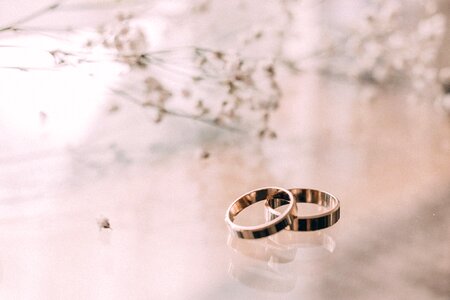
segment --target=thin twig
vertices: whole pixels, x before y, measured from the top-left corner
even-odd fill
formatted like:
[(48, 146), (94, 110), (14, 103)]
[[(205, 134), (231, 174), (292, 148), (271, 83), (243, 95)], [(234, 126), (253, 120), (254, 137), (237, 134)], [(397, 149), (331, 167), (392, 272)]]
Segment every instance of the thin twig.
[(41, 16), (51, 11), (55, 10), (59, 7), (60, 7), (63, 2), (64, 1), (59, 1), (40, 9), (22, 18), (17, 20), (11, 24), (0, 28), (0, 32), (11, 30), (16, 30), (17, 26), (25, 23)]
[(49, 68), (31, 67), (26, 67), (8, 66), (0, 66), (0, 69), (5, 69), (16, 70), (24, 72), (33, 71), (57, 71), (57, 69), (53, 68)]
[[(218, 124), (212, 120), (201, 118), (200, 116), (192, 115), (175, 111), (169, 110), (163, 107), (163, 113), (173, 116), (197, 121), (217, 128), (228, 130), (232, 132), (241, 132), (243, 131), (237, 128), (225, 125)], [(142, 107), (142, 103), (138, 99), (124, 91), (115, 89), (110, 89), (115, 95), (119, 95), (123, 98), (140, 107)], [(156, 105), (146, 103), (146, 106), (150, 106), (156, 109), (162, 109)]]

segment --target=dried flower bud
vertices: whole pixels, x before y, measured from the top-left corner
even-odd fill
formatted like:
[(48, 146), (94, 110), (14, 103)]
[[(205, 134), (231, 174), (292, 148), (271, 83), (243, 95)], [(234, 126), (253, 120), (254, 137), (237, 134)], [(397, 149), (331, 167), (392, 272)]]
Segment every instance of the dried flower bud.
[(154, 120), (155, 123), (160, 123), (162, 120), (164, 115), (164, 111), (160, 109), (157, 112), (155, 117)]
[(56, 65), (61, 65), (66, 63), (67, 54), (59, 50), (48, 51), (53, 57), (54, 61)]
[(270, 75), (268, 76), (274, 76), (275, 74), (275, 70), (273, 64), (269, 64), (269, 65), (265, 67), (266, 72)]
[(221, 125), (223, 124), (223, 120), (222, 117), (218, 116), (214, 118), (213, 121), (216, 125)]
[(144, 107), (152, 107), (156, 106), (155, 103), (151, 102), (153, 101), (147, 100), (143, 102), (140, 104)]
[(182, 89), (181, 93), (183, 97), (188, 98), (192, 97), (191, 96), (191, 91), (187, 89)]
[(199, 66), (204, 66), (208, 61), (208, 59), (204, 56), (202, 55), (198, 61)]
[(97, 219), (97, 223), (99, 227), (100, 230), (105, 229), (111, 229), (111, 227), (109, 219), (105, 217), (102, 217)]
[(139, 67), (140, 67), (144, 68), (148, 66), (149, 61), (148, 57), (144, 54), (142, 54), (138, 56), (135, 62), (135, 64)]
[(214, 51), (214, 55), (217, 59), (222, 60), (224, 59), (224, 53), (220, 51), (216, 51), (215, 53)]
[(208, 159), (210, 156), (210, 152), (204, 149), (201, 149), (199, 152), (198, 156), (200, 157), (198, 158), (205, 160), (203, 159)]
[(120, 107), (116, 104), (112, 104), (108, 109), (108, 113), (114, 113), (118, 111), (119, 111)]
[(196, 107), (199, 108), (203, 108), (204, 107), (203, 100), (199, 99), (196, 104)]
[(155, 78), (151, 76), (149, 76), (144, 80), (146, 87), (147, 91), (151, 91), (161, 89), (161, 83)]
[(277, 136), (276, 132), (272, 131), (270, 131), (269, 136), (269, 138), (274, 139), (278, 138), (277, 137)]
[(264, 138), (267, 132), (267, 129), (261, 129), (260, 131), (259, 129), (258, 136), (260, 139)]

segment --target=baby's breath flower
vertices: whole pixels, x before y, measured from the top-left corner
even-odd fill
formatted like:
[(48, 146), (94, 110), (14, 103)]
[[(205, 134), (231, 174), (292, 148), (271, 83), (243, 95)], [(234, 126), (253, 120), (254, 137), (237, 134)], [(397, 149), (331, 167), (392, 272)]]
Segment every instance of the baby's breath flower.
[(345, 51), (352, 62), (348, 74), (362, 81), (366, 81), (381, 85), (402, 80), (410, 83), (414, 93), (433, 97), (438, 91), (436, 62), (437, 52), (442, 41), (446, 22), (445, 17), (437, 12), (435, 8), (435, 0), (426, 1), (425, 9), (418, 22), (416, 27), (404, 26), (399, 15), (403, 12), (397, 0), (378, 0), (377, 6), (368, 11), (360, 26), (354, 30), (346, 44)]
[(148, 44), (147, 37), (143, 29), (135, 22), (133, 14), (121, 12), (117, 15), (113, 22), (101, 25), (97, 28), (98, 38), (96, 39), (89, 39), (86, 44), (88, 47), (101, 46), (105, 48), (114, 50), (117, 54), (118, 60), (122, 61), (133, 67), (147, 67), (148, 62), (145, 56), (141, 55), (148, 50)]

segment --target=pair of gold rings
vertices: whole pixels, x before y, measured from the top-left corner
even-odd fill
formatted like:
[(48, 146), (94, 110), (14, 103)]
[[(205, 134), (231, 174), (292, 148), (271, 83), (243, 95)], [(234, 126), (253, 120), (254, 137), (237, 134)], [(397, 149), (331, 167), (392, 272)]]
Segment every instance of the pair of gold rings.
[[(225, 220), (232, 234), (240, 238), (247, 239), (256, 239), (266, 237), (276, 233), (284, 229), (296, 231), (310, 231), (324, 229), (336, 223), (340, 217), (340, 204), (338, 199), (329, 193), (322, 191), (312, 189), (294, 188), (289, 190), (278, 187), (267, 187), (251, 191), (237, 198), (229, 207), (225, 216)], [(254, 226), (245, 226), (234, 223), (235, 217), (246, 208), (254, 203), (265, 200), (266, 219), (266, 223)], [(326, 211), (317, 215), (309, 216), (300, 216), (297, 212), (297, 203), (310, 203), (317, 204), (326, 208)], [(286, 205), (286, 210), (280, 213), (277, 208)]]

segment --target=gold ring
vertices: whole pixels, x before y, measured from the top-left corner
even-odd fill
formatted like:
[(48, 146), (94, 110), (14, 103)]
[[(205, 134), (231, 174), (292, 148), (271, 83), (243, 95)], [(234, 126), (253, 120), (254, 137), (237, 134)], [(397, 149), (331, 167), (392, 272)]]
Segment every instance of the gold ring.
[[(280, 231), (291, 225), (295, 214), (296, 214), (297, 208), (293, 194), (284, 188), (274, 187), (268, 187), (251, 191), (241, 196), (230, 205), (226, 213), (225, 220), (231, 232), (237, 237), (245, 239), (255, 239), (265, 237), (271, 235)], [(284, 212), (280, 213), (264, 224), (253, 226), (244, 226), (236, 224), (233, 221), (236, 216), (247, 207), (259, 201), (273, 199), (273, 198), (282, 199), (288, 206)]]
[[(322, 191), (311, 189), (294, 188), (289, 190), (293, 195), (297, 203), (314, 203), (329, 209), (325, 212), (317, 215), (309, 216), (301, 216), (295, 215), (292, 223), (285, 229), (296, 231), (311, 231), (323, 229), (333, 225), (340, 219), (340, 204), (338, 199), (329, 193)], [(286, 200), (282, 198), (272, 197), (265, 202), (265, 206), (267, 214), (266, 216), (269, 221), (280, 216), (280, 212), (276, 211), (275, 209), (283, 205), (289, 204)]]

